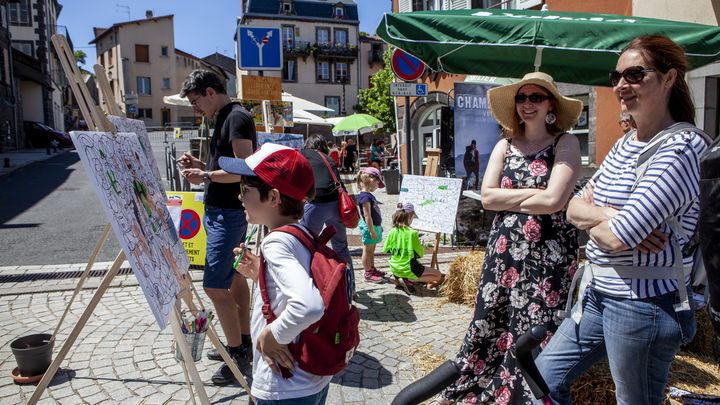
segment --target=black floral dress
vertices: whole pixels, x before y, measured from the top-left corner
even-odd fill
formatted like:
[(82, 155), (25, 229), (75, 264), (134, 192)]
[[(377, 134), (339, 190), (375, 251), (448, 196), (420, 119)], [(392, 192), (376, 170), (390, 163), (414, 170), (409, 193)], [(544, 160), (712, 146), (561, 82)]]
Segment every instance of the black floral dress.
[[(567, 221), (565, 211), (544, 215), (531, 215), (503, 211), (496, 214), (490, 234), (478, 292), (476, 297), (474, 317), (469, 326), (462, 346), (456, 360), (461, 368), (461, 377), (443, 392), (442, 397), (466, 403), (530, 404), (533, 397), (519, 369), (513, 353), (509, 350), (520, 336), (533, 326), (542, 324), (548, 328), (548, 334), (541, 347), (545, 346), (561, 321), (554, 314), (565, 305), (570, 282), (578, 264), (577, 229)], [(555, 157), (554, 151), (561, 134), (553, 144), (534, 154), (523, 156), (508, 143), (500, 188), (546, 188)]]

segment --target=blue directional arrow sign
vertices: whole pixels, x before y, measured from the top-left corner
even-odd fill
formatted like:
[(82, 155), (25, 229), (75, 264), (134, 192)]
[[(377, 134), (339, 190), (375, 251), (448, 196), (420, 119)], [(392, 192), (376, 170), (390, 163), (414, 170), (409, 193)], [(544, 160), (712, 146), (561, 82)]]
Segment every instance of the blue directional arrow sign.
[(238, 48), (237, 53), (238, 68), (244, 70), (282, 70), (282, 44), (280, 28), (248, 26), (238, 26), (237, 39), (237, 44)]

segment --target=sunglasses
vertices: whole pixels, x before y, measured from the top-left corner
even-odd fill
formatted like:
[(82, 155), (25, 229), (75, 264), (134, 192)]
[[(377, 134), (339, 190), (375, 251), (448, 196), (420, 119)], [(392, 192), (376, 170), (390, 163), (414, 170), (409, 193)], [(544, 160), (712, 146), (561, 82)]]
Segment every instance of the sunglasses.
[(657, 70), (653, 68), (645, 68), (641, 66), (632, 66), (627, 68), (621, 72), (614, 70), (610, 71), (609, 76), (612, 86), (617, 86), (621, 78), (624, 78), (628, 84), (636, 84), (641, 82), (645, 77), (647, 72), (652, 72)]
[(515, 97), (515, 101), (517, 104), (521, 104), (528, 100), (534, 104), (538, 104), (544, 101), (549, 99), (550, 97), (546, 95), (535, 93), (529, 95), (523, 94), (517, 94)]

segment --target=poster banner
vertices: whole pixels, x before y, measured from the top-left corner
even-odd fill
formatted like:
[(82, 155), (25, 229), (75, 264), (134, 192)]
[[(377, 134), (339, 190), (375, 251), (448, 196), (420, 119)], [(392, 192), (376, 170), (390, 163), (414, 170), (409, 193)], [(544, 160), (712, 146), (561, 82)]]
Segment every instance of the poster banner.
[(270, 125), (274, 127), (293, 127), (293, 109), (292, 102), (278, 101), (269, 101), (270, 111)]
[(260, 126), (264, 125), (263, 116), (263, 105), (261, 100), (248, 100), (242, 99), (244, 100), (234, 100), (241, 104), (252, 116), (254, 121), (255, 125), (260, 125)]
[(487, 90), (495, 86), (484, 85), (475, 83), (455, 83), (454, 120), (454, 146), (455, 174), (457, 178), (464, 178), (463, 189), (478, 189), (491, 153), (501, 134), (500, 126), (493, 117), (487, 99)]
[(277, 133), (257, 132), (257, 140), (258, 148), (262, 146), (265, 143), (272, 143), (284, 145), (298, 150), (302, 149), (304, 143), (304, 139), (303, 135), (299, 134), (283, 134)]
[(191, 265), (195, 265), (204, 266), (206, 253), (206, 234), (203, 225), (204, 209), (203, 192), (168, 192), (168, 202), (181, 200), (181, 208), (176, 226), (180, 239), (189, 259)]
[(70, 132), (71, 137), (84, 168), (95, 188), (96, 193), (140, 285), (155, 319), (162, 330), (166, 326), (189, 267), (189, 261), (166, 206), (167, 200), (164, 190), (159, 189), (156, 176), (136, 134), (119, 134), (115, 136), (108, 132)]

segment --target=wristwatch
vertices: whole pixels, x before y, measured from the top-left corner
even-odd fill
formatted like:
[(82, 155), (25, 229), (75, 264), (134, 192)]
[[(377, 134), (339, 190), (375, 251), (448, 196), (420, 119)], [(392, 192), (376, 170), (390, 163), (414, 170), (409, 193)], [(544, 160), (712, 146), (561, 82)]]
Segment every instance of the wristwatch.
[(205, 171), (203, 174), (203, 178), (202, 176), (203, 182), (206, 186), (207, 185), (212, 182), (210, 175), (208, 171)]

